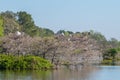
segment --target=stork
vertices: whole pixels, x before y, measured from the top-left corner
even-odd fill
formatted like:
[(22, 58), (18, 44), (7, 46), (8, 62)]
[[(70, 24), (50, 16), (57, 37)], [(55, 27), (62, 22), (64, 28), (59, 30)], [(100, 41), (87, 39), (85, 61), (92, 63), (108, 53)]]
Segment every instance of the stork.
[(21, 34), (21, 32), (17, 31), (16, 34), (18, 36), (22, 35)]

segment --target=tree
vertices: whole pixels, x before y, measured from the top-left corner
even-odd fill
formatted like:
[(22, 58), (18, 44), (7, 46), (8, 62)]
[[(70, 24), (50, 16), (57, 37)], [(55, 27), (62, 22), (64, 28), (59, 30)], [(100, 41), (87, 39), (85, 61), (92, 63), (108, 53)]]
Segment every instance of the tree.
[(71, 31), (60, 30), (56, 33), (59, 34), (64, 34), (66, 36), (70, 36), (68, 35), (73, 34), (73, 32)]
[(106, 41), (106, 39), (104, 35), (103, 35), (99, 32), (95, 32), (92, 30), (90, 30), (90, 37), (98, 41)]
[(44, 28), (39, 28), (39, 36), (42, 37), (49, 37), (54, 35), (54, 32), (52, 30)]
[(117, 56), (117, 50), (113, 48), (107, 50), (106, 51), (103, 55), (103, 58), (106, 59), (111, 59), (111, 57), (114, 61), (116, 54)]
[(35, 25), (33, 19), (31, 15), (24, 11), (22, 11), (15, 13), (11, 11), (8, 11), (0, 13), (0, 36), (3, 36), (3, 34), (5, 35), (9, 35), (9, 33), (15, 33), (17, 31), (23, 32), (33, 37), (33, 36), (37, 36), (44, 37), (53, 36), (54, 34), (55, 33), (51, 30), (46, 28), (40, 28), (40, 27)]
[[(34, 47), (34, 44), (36, 40), (29, 36), (30, 35), (24, 35), (26, 34), (22, 35), (24, 34), (19, 35), (19, 36), (14, 33), (12, 33), (4, 37), (3, 38), (2, 40), (4, 44), (1, 46), (6, 50), (2, 53), (5, 53), (15, 55), (24, 55), (31, 54), (35, 54), (35, 52), (37, 51), (36, 47)], [(36, 51), (35, 50), (36, 49)]]
[(108, 42), (112, 49), (113, 48), (118, 48), (120, 45), (120, 44), (118, 40), (114, 38), (111, 38)]
[(54, 46), (53, 48), (54, 43), (54, 39), (50, 37), (46, 37), (42, 39), (40, 43), (41, 43), (40, 47), (39, 47), (41, 55), (43, 58), (46, 58), (46, 55), (51, 52), (52, 49), (53, 51)]
[(18, 15), (18, 21), (21, 26), (22, 24), (22, 26), (21, 30), (26, 33), (30, 35), (31, 36), (37, 35), (34, 33), (36, 29), (33, 19), (32, 19), (31, 15), (24, 11), (21, 11), (17, 13)]
[(16, 19), (17, 14), (11, 11), (5, 11), (7, 12), (3, 12), (2, 11), (1, 16), (7, 17), (5, 18)]
[(59, 34), (65, 33), (65, 31), (64, 30), (60, 30), (56, 33)]
[(96, 32), (92, 30), (90, 30), (90, 35), (89, 33), (90, 38), (91, 38), (97, 41), (98, 44), (103, 52), (104, 52), (105, 49), (108, 48), (108, 42), (105, 37), (105, 36), (100, 33), (101, 32)]
[(20, 26), (17, 21), (16, 18), (16, 13), (14, 13), (10, 11), (5, 11), (7, 12), (3, 12), (0, 14), (3, 20), (3, 25), (2, 23), (4, 30), (4, 35), (8, 35), (9, 33), (13, 33), (20, 30)]
[(3, 22), (3, 19), (1, 15), (0, 18), (0, 36), (3, 36), (4, 34)]

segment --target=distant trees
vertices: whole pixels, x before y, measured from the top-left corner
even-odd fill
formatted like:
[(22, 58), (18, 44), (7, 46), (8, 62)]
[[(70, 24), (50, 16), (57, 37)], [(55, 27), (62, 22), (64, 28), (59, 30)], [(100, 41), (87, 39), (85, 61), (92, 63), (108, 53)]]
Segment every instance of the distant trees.
[(11, 11), (4, 11), (6, 12), (1, 12), (1, 16), (5, 17), (6, 18), (12, 19), (16, 19), (16, 15), (17, 17), (16, 13), (15, 13)]
[[(32, 17), (30, 14), (24, 11), (21, 11), (16, 13), (9, 11), (5, 11), (7, 12), (1, 12), (0, 15), (0, 36), (4, 36), (2, 37), (0, 37), (0, 52), (3, 53), (15, 55), (26, 55), (28, 54), (40, 56), (47, 59), (50, 59), (52, 63), (53, 63), (58, 60), (60, 54), (61, 55), (72, 55), (73, 53), (77, 54), (86, 52), (91, 51), (97, 51), (105, 53), (103, 56), (104, 58), (108, 57), (111, 58), (115, 58), (116, 54), (115, 49), (120, 47), (120, 43), (117, 39), (113, 38), (110, 39), (112, 40), (107, 40), (104, 35), (103, 36), (100, 32), (96, 32), (92, 30), (84, 32), (77, 32), (75, 33), (71, 31), (59, 30), (54, 36), (54, 32), (51, 30), (46, 28), (42, 28), (38, 26), (36, 26)], [(16, 35), (16, 32), (20, 32), (21, 35)], [(106, 50), (110, 48), (114, 48), (109, 50)], [(63, 59), (64, 56), (62, 56)], [(69, 56), (67, 57), (71, 58)], [(67, 54), (68, 53), (70, 54)]]
[(111, 38), (108, 42), (111, 48), (116, 48), (120, 47), (120, 43), (117, 39), (113, 38)]
[(107, 41), (104, 35), (103, 35), (99, 32), (95, 32), (92, 30), (90, 30), (90, 34), (91, 38), (92, 38), (98, 41)]
[(49, 36), (53, 36), (54, 34), (54, 32), (53, 31), (49, 29), (41, 28), (40, 27), (35, 25), (34, 21), (31, 15), (24, 11), (22, 11), (15, 13), (11, 11), (7, 11), (5, 12), (1, 12), (0, 15), (0, 35), (4, 35), (2, 34), (7, 35), (10, 33), (15, 33), (16, 31), (20, 31), (25, 33), (33, 37), (36, 36), (45, 37)]
[(96, 40), (100, 47), (103, 52), (105, 52), (103, 51), (109, 47), (109, 46), (108, 42), (104, 35), (103, 36), (100, 32), (96, 32), (92, 30), (90, 30), (90, 38), (94, 39), (95, 40)]
[(52, 30), (45, 28), (39, 28), (39, 33), (38, 33), (40, 37), (49, 37), (54, 35), (54, 32)]
[(68, 35), (73, 34), (73, 32), (71, 31), (60, 30), (56, 33), (59, 34), (61, 34), (66, 36), (70, 36)]

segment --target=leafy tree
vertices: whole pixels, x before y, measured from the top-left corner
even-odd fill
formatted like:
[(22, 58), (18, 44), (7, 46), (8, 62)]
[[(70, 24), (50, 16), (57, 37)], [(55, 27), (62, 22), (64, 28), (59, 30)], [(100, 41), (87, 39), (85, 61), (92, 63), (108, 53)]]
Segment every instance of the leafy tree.
[(113, 48), (107, 50), (106, 51), (103, 55), (103, 58), (106, 59), (112, 59), (110, 58), (115, 59), (115, 57), (117, 54), (117, 50)]
[(65, 31), (64, 30), (60, 30), (56, 33), (59, 34), (65, 33)]
[(90, 34), (91, 38), (92, 38), (98, 41), (106, 41), (106, 39), (104, 35), (103, 35), (99, 32), (95, 32), (92, 30), (90, 30)]
[(7, 35), (10, 33), (13, 33), (19, 30), (20, 30), (20, 26), (17, 21), (16, 18), (16, 13), (14, 13), (10, 11), (5, 11), (7, 12), (2, 12), (0, 15), (2, 16), (3, 20), (3, 22), (4, 34)]
[(55, 35), (54, 34), (54, 32), (52, 30), (44, 28), (42, 30), (42, 27), (39, 33), (41, 37), (47, 37)]
[(3, 12), (2, 11), (1, 16), (7, 17), (5, 18), (16, 19), (17, 14), (11, 11), (5, 11), (7, 12)]
[(108, 41), (109, 45), (113, 48), (117, 48), (120, 47), (120, 44), (118, 40), (114, 38), (112, 38)]
[(70, 36), (68, 35), (73, 34), (73, 32), (71, 31), (60, 30), (56, 33), (59, 34), (64, 34), (66, 36)]
[(37, 35), (35, 34), (34, 33), (36, 29), (33, 19), (32, 19), (31, 15), (24, 11), (21, 11), (17, 13), (18, 15), (18, 21), (21, 26), (22, 24), (22, 26), (21, 30), (26, 33), (30, 35), (31, 36)]
[(0, 36), (3, 36), (4, 34), (3, 22), (3, 19), (1, 15), (0, 18)]
[(101, 32), (96, 32), (92, 30), (91, 29), (89, 34), (90, 38), (91, 38), (97, 41), (98, 44), (103, 52), (104, 52), (105, 49), (108, 48), (108, 42), (105, 37), (105, 36), (100, 33)]
[(40, 27), (35, 25), (31, 15), (24, 11), (22, 11), (15, 13), (11, 11), (7, 11), (5, 12), (1, 12), (0, 15), (0, 36), (7, 35), (10, 33), (15, 33), (16, 31), (20, 31), (25, 33), (31, 36), (39, 36), (43, 37), (52, 36), (54, 35), (54, 32), (52, 30), (44, 28), (40, 28)]

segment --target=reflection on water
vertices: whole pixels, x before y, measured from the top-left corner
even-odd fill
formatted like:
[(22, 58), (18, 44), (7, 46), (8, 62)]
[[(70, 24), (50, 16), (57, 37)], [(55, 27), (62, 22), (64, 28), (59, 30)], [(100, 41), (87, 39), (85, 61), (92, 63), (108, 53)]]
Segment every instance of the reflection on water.
[(6, 70), (8, 71), (0, 71), (0, 80), (48, 80), (48, 78), (51, 73), (50, 71), (10, 71)]
[(77, 67), (72, 66), (70, 67), (65, 67), (61, 69), (57, 70), (41, 71), (0, 71), (0, 80), (119, 80), (120, 78), (119, 74), (120, 72), (120, 67), (118, 66), (83, 66), (85, 67), (81, 66), (77, 66)]

